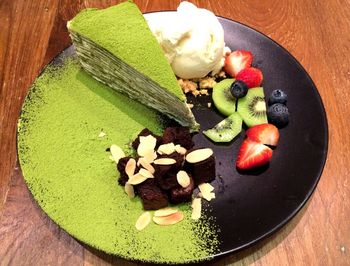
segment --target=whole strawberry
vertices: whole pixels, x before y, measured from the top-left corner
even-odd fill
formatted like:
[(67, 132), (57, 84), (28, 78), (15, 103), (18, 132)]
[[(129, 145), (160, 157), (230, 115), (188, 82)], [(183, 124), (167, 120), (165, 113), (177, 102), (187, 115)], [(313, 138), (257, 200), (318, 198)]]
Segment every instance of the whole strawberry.
[(242, 69), (236, 76), (236, 79), (244, 82), (248, 87), (249, 88), (259, 87), (261, 84), (263, 80), (263, 76), (262, 72), (258, 69), (253, 67), (249, 67), (249, 68)]
[(225, 57), (225, 63), (224, 68), (226, 73), (230, 75), (232, 77), (236, 77), (237, 74), (243, 69), (248, 68), (250, 67), (253, 60), (253, 56), (251, 52), (249, 51), (240, 50), (236, 50)]

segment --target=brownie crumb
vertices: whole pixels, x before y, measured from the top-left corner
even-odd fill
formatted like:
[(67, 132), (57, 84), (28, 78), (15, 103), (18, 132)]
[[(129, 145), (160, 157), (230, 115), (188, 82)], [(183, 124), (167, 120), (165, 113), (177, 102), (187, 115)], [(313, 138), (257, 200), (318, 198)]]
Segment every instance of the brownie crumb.
[(138, 194), (141, 198), (144, 210), (157, 210), (165, 207), (168, 206), (168, 198), (166, 194), (157, 186), (155, 179), (147, 179), (147, 180), (140, 184), (136, 186), (136, 189)]
[(169, 127), (164, 130), (163, 138), (163, 142), (164, 144), (173, 142), (174, 144), (178, 144), (187, 149), (187, 150), (193, 148), (194, 144), (193, 140), (188, 128), (179, 126), (181, 127)]

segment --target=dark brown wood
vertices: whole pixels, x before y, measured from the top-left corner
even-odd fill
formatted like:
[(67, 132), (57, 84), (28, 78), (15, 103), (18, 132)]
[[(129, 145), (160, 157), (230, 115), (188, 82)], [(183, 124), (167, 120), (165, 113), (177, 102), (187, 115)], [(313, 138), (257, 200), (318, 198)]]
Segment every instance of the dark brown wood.
[[(330, 134), (328, 159), (320, 182), (311, 200), (295, 218), (279, 232), (251, 248), (213, 262), (213, 266), (230, 264), (243, 265), (350, 265), (350, 139), (349, 135), (350, 97), (350, 2), (336, 0), (324, 1), (312, 0), (282, 1), (278, 0), (254, 1), (198, 1), (192, 1), (199, 6), (207, 8), (219, 15), (233, 19), (248, 25), (268, 35), (289, 50), (303, 65), (315, 82), (322, 97), (327, 112)], [(70, 43), (65, 24), (70, 19), (81, 9), (87, 7), (106, 7), (120, 1), (83, 1), (55, 0), (47, 1), (1, 0), (0, 8), (0, 162), (0, 265), (45, 265), (49, 264), (80, 265), (138, 265), (97, 251), (78, 242), (59, 228), (44, 214), (31, 197), (16, 163), (16, 123), (20, 108), (28, 88), (43, 66)], [(175, 9), (180, 1), (161, 0), (145, 1), (136, 1), (143, 12)]]

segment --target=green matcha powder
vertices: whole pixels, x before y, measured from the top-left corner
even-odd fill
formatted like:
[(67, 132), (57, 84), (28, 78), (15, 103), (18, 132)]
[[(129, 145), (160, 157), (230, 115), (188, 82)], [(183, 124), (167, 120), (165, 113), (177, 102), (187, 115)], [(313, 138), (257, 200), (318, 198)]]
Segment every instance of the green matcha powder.
[[(163, 131), (157, 113), (98, 82), (83, 71), (76, 60), (66, 58), (62, 67), (49, 66), (33, 85), (24, 104), (18, 130), (18, 152), (23, 175), (34, 197), (46, 213), (58, 224), (76, 238), (108, 253), (115, 254), (122, 257), (154, 262), (176, 263), (196, 261), (208, 258), (217, 252), (218, 241), (213, 217), (203, 217), (198, 221), (191, 220), (191, 208), (189, 203), (178, 207), (185, 213), (185, 219), (176, 225), (168, 226), (160, 226), (153, 223), (140, 232), (135, 229), (135, 222), (143, 211), (139, 197), (129, 200), (121, 186), (116, 183), (119, 174), (105, 149), (112, 144), (117, 144), (130, 154), (129, 142), (145, 127), (158, 134)], [(97, 135), (102, 131), (108, 134), (102, 138)]]

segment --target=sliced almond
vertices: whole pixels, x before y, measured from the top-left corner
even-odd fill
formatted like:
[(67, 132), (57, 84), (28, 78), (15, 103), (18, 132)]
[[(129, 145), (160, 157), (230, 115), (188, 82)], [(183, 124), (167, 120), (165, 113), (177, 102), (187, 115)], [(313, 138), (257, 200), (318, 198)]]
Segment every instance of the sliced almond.
[(151, 135), (147, 135), (149, 136), (141, 136), (139, 137), (140, 143), (137, 149), (137, 152), (139, 156), (145, 156), (148, 152), (153, 151), (154, 151), (156, 144), (156, 138)]
[(177, 182), (184, 188), (188, 187), (190, 184), (190, 179), (187, 173), (188, 172), (186, 172), (182, 170), (180, 170), (177, 174)]
[(195, 220), (198, 220), (201, 216), (201, 198), (194, 198), (192, 202), (192, 206), (191, 204), (192, 209), (192, 213), (191, 218)]
[(174, 208), (167, 207), (165, 208), (164, 208), (157, 210), (154, 212), (154, 216), (157, 217), (167, 216), (175, 213), (179, 211), (178, 210)]
[(215, 193), (212, 192), (214, 189), (215, 188), (208, 183), (203, 183), (199, 185), (198, 186), (198, 187), (202, 195), (202, 197), (208, 201), (210, 201), (210, 200), (215, 198)]
[(125, 157), (125, 154), (123, 150), (118, 146), (114, 144), (112, 144), (110, 148), (110, 151), (113, 158), (116, 163), (118, 163), (121, 158)]
[(154, 222), (159, 225), (172, 225), (177, 223), (183, 220), (184, 216), (182, 212), (180, 211), (177, 212), (172, 214), (171, 215), (158, 217), (154, 216), (153, 219)]
[(145, 177), (148, 178), (154, 178), (153, 174), (148, 171), (148, 170), (142, 168), (139, 170), (139, 174), (140, 174)]
[(176, 163), (176, 160), (175, 160), (171, 158), (161, 158), (156, 160), (155, 159), (154, 164), (161, 165), (171, 165)]
[(128, 183), (132, 185), (137, 185), (143, 182), (148, 178), (138, 173), (130, 177), (129, 178)]
[(203, 161), (207, 159), (211, 156), (213, 155), (213, 150), (209, 148), (203, 148), (205, 149), (201, 149), (195, 150), (186, 155), (186, 161), (190, 163), (197, 163)]
[(155, 170), (154, 168), (145, 158), (141, 157), (141, 159), (140, 157), (137, 164), (138, 166), (140, 165), (150, 172), (152, 174), (154, 174)]
[(164, 144), (160, 145), (157, 151), (158, 153), (162, 155), (164, 154), (169, 155), (173, 153), (174, 151), (175, 153), (175, 147), (174, 143), (171, 142), (171, 143)]
[(153, 150), (149, 150), (143, 157), (147, 162), (152, 163), (157, 157), (157, 153)]
[(135, 196), (134, 189), (132, 185), (127, 182), (125, 185), (124, 189), (129, 198), (134, 198)]
[(207, 201), (211, 201), (211, 199), (215, 199), (216, 197), (214, 192), (209, 192), (208, 195), (207, 193), (205, 198), (204, 198), (203, 194), (200, 192), (197, 194), (197, 198), (198, 197), (206, 199)]
[(129, 178), (135, 174), (136, 164), (136, 163), (135, 159), (131, 158), (130, 158), (127, 163), (125, 167), (125, 171)]
[(178, 144), (176, 145), (175, 146), (175, 151), (182, 155), (185, 155), (187, 151), (186, 149)]
[(214, 192), (210, 192), (208, 198), (209, 198), (208, 201), (212, 200), (210, 199), (215, 199), (216, 197)]
[(138, 231), (140, 231), (144, 229), (151, 221), (152, 217), (150, 212), (145, 212), (140, 215), (140, 216), (137, 220), (135, 226)]
[(98, 136), (100, 138), (104, 138), (102, 137), (106, 136), (106, 133), (102, 131), (101, 131)]

